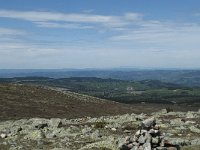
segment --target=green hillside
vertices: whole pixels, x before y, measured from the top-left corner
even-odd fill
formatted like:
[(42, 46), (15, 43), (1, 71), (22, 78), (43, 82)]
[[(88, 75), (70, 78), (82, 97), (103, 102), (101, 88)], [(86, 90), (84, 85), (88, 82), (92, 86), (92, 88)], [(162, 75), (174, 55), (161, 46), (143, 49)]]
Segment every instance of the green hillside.
[(153, 80), (131, 81), (120, 80), (112, 79), (104, 79), (92, 77), (88, 77), (84, 78), (83, 77), (63, 78), (59, 79), (34, 77), (28, 77), (26, 78), (18, 78), (0, 79), (0, 82), (15, 83), (32, 84), (44, 86), (56, 87), (63, 88), (62, 90), (66, 91), (70, 91), (97, 97), (115, 101), (125, 103), (142, 103), (140, 102), (149, 103), (157, 103), (174, 104), (178, 103), (179, 104), (195, 105), (199, 105), (200, 101), (200, 88), (194, 87), (187, 87), (180, 85)]

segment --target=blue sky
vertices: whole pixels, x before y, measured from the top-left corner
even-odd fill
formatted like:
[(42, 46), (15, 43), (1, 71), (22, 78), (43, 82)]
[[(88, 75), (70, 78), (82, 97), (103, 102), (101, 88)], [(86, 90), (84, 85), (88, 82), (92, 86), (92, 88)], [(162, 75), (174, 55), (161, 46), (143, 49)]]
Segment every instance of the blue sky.
[(108, 68), (125, 67), (148, 68), (200, 68), (200, 0), (168, 0), (164, 1), (158, 0), (72, 0), (0, 0), (0, 69), (18, 68), (23, 69), (27, 68), (31, 69), (58, 68)]

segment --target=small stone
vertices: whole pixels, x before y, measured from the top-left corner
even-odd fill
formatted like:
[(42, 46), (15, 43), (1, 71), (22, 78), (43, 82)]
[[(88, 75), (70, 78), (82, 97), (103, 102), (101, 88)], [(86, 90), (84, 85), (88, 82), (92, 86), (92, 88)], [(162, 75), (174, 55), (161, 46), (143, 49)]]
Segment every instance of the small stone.
[(186, 115), (186, 118), (195, 118), (194, 114), (190, 111), (188, 111)]
[(124, 130), (124, 133), (131, 133), (131, 131), (129, 130)]
[(22, 132), (22, 128), (19, 126), (14, 126), (8, 130), (11, 130), (9, 132), (11, 137), (12, 136), (17, 135), (21, 130)]
[(45, 136), (42, 131), (38, 130), (34, 130), (36, 131), (28, 132), (30, 133), (25, 136), (24, 135), (24, 139), (32, 140), (36, 140), (36, 141), (45, 137)]
[(193, 132), (198, 133), (200, 133), (200, 129), (199, 129), (194, 126), (192, 126), (188, 128)]
[(171, 125), (180, 125), (184, 124), (184, 123), (181, 118), (175, 118), (177, 119), (172, 119), (170, 122)]
[(112, 131), (116, 131), (118, 129), (114, 128), (111, 128)]
[(153, 137), (152, 139), (152, 143), (155, 144), (159, 144), (160, 140), (158, 137)]
[(168, 110), (167, 109), (163, 109), (162, 108), (161, 113), (164, 114), (168, 113)]
[(178, 136), (182, 136), (182, 134), (178, 134)]
[(85, 128), (82, 129), (82, 134), (87, 134), (91, 132), (93, 130), (89, 127)]
[(191, 145), (200, 145), (200, 139), (198, 138), (196, 139), (195, 139), (191, 141)]
[(0, 136), (2, 138), (6, 138), (8, 136), (4, 133), (3, 132)]
[(151, 143), (146, 143), (143, 145), (143, 149), (146, 150), (151, 150)]
[(95, 130), (91, 135), (91, 138), (95, 140), (99, 139), (101, 136), (99, 132), (99, 130)]
[(62, 123), (61, 119), (57, 118), (51, 118), (49, 124), (49, 126), (55, 128), (59, 128), (62, 124)]
[(144, 144), (146, 140), (146, 137), (142, 135), (141, 135), (138, 140), (138, 141), (140, 144)]
[(195, 124), (197, 122), (193, 121), (186, 121), (185, 124)]
[(108, 129), (109, 129), (109, 125), (108, 127), (107, 125), (103, 128)]

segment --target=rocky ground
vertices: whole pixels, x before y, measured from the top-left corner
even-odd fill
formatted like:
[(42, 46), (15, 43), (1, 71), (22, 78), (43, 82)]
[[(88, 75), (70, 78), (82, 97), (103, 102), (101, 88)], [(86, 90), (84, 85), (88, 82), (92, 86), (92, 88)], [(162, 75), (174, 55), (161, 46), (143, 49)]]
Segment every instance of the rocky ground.
[(88, 117), (73, 119), (67, 120), (69, 119), (50, 118), (52, 119), (34, 118), (30, 119), (12, 120), (4, 121), (0, 122), (0, 149), (5, 150), (19, 150), (17, 149), (26, 150), (32, 149), (59, 150), (117, 150), (120, 144), (126, 135), (133, 136), (138, 129), (140, 122), (146, 118), (152, 116), (156, 117), (157, 123), (160, 127), (161, 132), (164, 134), (166, 140), (175, 145), (179, 145), (183, 150), (200, 150), (200, 111), (192, 112), (194, 111), (184, 112), (169, 112), (165, 109), (161, 110), (161, 111), (150, 114), (129, 114), (114, 116), (104, 116), (96, 118)]

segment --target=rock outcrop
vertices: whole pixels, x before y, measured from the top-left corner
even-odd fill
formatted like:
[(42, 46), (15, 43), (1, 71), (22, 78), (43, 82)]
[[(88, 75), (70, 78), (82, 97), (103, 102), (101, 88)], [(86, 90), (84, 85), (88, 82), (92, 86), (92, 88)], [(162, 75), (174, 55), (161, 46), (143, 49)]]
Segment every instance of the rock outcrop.
[(123, 140), (126, 136), (133, 136), (138, 129), (140, 122), (146, 118), (151, 116), (155, 117), (160, 128), (166, 140), (175, 145), (178, 145), (184, 149), (188, 146), (193, 146), (193, 150), (200, 145), (200, 112), (168, 112), (162, 109), (162, 111), (149, 114), (142, 114), (138, 115), (134, 114), (128, 114), (116, 116), (104, 116), (97, 118), (88, 117), (66, 120), (68, 119), (51, 118), (53, 119), (33, 118), (29, 119), (13, 120), (8, 121), (0, 122), (0, 149), (9, 150), (39, 149), (54, 150), (117, 150), (119, 146)]

